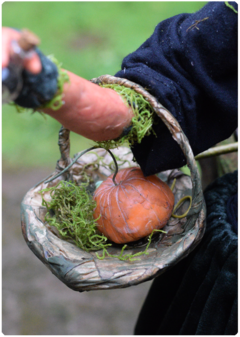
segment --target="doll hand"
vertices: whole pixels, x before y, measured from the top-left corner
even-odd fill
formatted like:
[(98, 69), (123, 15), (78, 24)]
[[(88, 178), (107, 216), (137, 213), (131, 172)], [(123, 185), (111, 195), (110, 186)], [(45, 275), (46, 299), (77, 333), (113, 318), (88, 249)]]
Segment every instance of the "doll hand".
[[(2, 30), (2, 68), (4, 68), (8, 66), (9, 61), (10, 57), (11, 45), (11, 41), (16, 40), (16, 41), (20, 39), (21, 34), (20, 32), (8, 27), (3, 27)], [(38, 53), (33, 52), (32, 56), (29, 58), (24, 60), (24, 68), (30, 72), (34, 74), (38, 74), (41, 70), (42, 66), (38, 55), (36, 54)]]

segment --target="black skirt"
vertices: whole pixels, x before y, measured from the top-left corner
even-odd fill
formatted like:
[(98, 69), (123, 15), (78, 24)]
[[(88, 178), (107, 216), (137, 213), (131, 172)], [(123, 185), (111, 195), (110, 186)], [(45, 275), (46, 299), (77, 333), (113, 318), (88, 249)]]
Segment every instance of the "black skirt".
[(235, 335), (237, 331), (237, 210), (237, 171), (219, 178), (207, 188), (204, 194), (207, 206), (207, 226), (205, 234), (201, 242), (194, 251), (176, 265), (154, 280), (139, 316), (135, 330), (135, 335)]

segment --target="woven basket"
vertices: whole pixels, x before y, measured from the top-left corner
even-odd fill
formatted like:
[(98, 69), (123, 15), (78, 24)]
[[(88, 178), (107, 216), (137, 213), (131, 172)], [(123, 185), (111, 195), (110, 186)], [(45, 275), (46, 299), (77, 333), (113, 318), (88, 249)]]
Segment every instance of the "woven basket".
[[(176, 119), (152, 96), (140, 86), (132, 82), (107, 75), (92, 80), (93, 83), (116, 83), (133, 89), (144, 96), (148, 100), (155, 111), (168, 128), (173, 138), (180, 146), (186, 158), (191, 173), (191, 177), (184, 175), (180, 170), (174, 170), (162, 172), (158, 175), (161, 179), (171, 185), (174, 178), (176, 178), (176, 183), (173, 191), (175, 196), (175, 203), (186, 195), (192, 195), (192, 206), (187, 216), (181, 219), (171, 218), (164, 228), (167, 234), (156, 234), (148, 250), (148, 255), (141, 255), (137, 261), (122, 261), (116, 258), (107, 257), (102, 260), (97, 259), (95, 252), (87, 252), (80, 249), (73, 244), (63, 240), (45, 223), (44, 219), (47, 209), (41, 205), (42, 200), (39, 191), (45, 188), (56, 185), (60, 180), (68, 180), (75, 181), (79, 186), (81, 183), (83, 166), (88, 162), (87, 174), (93, 178), (94, 182), (105, 179), (113, 172), (103, 164), (96, 168), (96, 153), (103, 158), (103, 163), (107, 164), (112, 160), (109, 154), (102, 148), (85, 154), (72, 165), (67, 171), (51, 182), (44, 183), (50, 178), (63, 171), (72, 161), (69, 155), (70, 148), (69, 131), (62, 127), (59, 133), (59, 143), (61, 158), (57, 163), (56, 170), (48, 177), (44, 179), (28, 191), (23, 200), (21, 206), (22, 232), (29, 247), (38, 258), (63, 282), (72, 289), (78, 291), (87, 291), (91, 290), (121, 288), (132, 286), (154, 278), (158, 276), (171, 266), (175, 264), (190, 253), (200, 241), (204, 233), (206, 212), (200, 179), (193, 153), (188, 141)], [(123, 147), (111, 151), (121, 159), (118, 163), (121, 168), (137, 165), (132, 160), (132, 154), (128, 148)], [(145, 249), (144, 242), (128, 246), (128, 253), (135, 253)], [(120, 254), (121, 247), (114, 245), (108, 250), (112, 254)], [(187, 204), (181, 208), (181, 214), (186, 210)], [(46, 192), (45, 199), (50, 198)]]

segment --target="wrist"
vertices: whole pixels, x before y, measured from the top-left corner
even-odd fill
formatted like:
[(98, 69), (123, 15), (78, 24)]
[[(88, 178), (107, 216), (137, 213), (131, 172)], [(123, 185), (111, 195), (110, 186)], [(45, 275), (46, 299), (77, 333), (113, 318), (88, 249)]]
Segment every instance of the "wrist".
[(128, 144), (132, 146), (137, 143), (141, 143), (143, 138), (150, 135), (151, 133), (156, 135), (153, 129), (153, 124), (157, 122), (156, 119), (154, 123), (155, 114), (154, 110), (150, 103), (144, 97), (138, 90), (139, 89), (138, 85), (125, 79), (118, 78), (108, 75), (103, 75), (96, 79), (91, 80), (95, 83), (104, 88), (110, 88), (118, 93), (131, 109), (131, 114), (132, 116), (131, 123), (125, 126), (120, 136), (106, 142), (98, 142), (100, 146), (110, 148), (118, 147), (123, 145)]

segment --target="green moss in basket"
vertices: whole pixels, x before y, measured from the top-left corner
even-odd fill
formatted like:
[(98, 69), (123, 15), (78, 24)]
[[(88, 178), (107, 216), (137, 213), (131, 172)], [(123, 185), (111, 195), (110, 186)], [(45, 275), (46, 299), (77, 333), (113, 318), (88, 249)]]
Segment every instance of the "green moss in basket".
[[(96, 221), (93, 217), (93, 210), (96, 204), (92, 198), (88, 193), (85, 186), (78, 186), (70, 182), (61, 181), (56, 186), (42, 190), (40, 192), (42, 196), (42, 205), (47, 208), (47, 213), (44, 220), (51, 226), (56, 227), (63, 239), (69, 240), (74, 242), (76, 246), (86, 251), (102, 249), (112, 245), (106, 243), (107, 238), (101, 234), (98, 234), (96, 228)], [(44, 193), (50, 191), (51, 201), (46, 201), (44, 198)]]
[[(133, 254), (125, 253), (127, 245), (123, 245), (119, 255), (112, 255), (106, 249), (112, 245), (105, 236), (97, 231), (97, 219), (94, 219), (93, 215), (93, 211), (96, 206), (96, 203), (89, 194), (86, 189), (87, 184), (83, 184), (80, 186), (70, 182), (61, 181), (55, 186), (44, 189), (39, 192), (42, 197), (42, 205), (48, 209), (44, 220), (51, 226), (56, 227), (62, 238), (73, 243), (82, 250), (91, 251), (102, 250), (102, 256), (99, 256), (97, 252), (95, 256), (99, 259), (103, 259), (108, 257), (113, 258), (117, 258), (123, 261), (131, 261), (139, 260), (139, 255), (148, 255), (148, 249), (152, 239), (153, 232), (164, 232), (161, 230), (155, 230), (148, 236), (148, 243), (144, 251)], [(45, 192), (50, 192), (51, 200), (47, 202), (44, 198)]]

